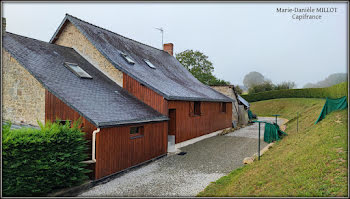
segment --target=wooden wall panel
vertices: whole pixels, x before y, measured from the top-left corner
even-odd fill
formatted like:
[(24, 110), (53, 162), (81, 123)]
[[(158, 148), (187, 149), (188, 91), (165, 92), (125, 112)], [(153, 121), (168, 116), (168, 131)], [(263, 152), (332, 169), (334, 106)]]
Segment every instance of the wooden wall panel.
[(190, 114), (191, 104), (193, 105), (193, 102), (185, 101), (169, 101), (168, 104), (169, 109), (176, 109), (176, 130), (175, 143), (183, 142), (184, 141), (220, 130), (232, 126), (232, 103), (227, 103), (226, 112), (221, 112), (221, 103), (215, 102), (201, 102), (201, 116), (193, 116)]
[(104, 128), (97, 134), (96, 141), (96, 172), (95, 179), (101, 178), (146, 161), (167, 153), (167, 122), (159, 122), (155, 123), (149, 123), (134, 125), (132, 126), (143, 126), (144, 128), (143, 136), (138, 138), (132, 139), (130, 136), (130, 126), (124, 126), (109, 128)]
[(86, 138), (89, 140), (93, 139), (92, 138), (92, 132), (98, 128), (95, 126), (83, 117), (77, 112), (71, 108), (51, 93), (50, 92), (46, 90), (45, 97), (45, 120), (55, 121), (57, 118), (63, 120), (67, 120), (76, 121), (80, 116), (82, 119), (82, 124), (83, 130), (86, 134)]
[(160, 95), (147, 87), (142, 85), (137, 81), (129, 76), (127, 74), (123, 73), (123, 88), (125, 89), (134, 96), (148, 105), (159, 112), (164, 115), (168, 115), (168, 109), (167, 100), (163, 98), (164, 97)]

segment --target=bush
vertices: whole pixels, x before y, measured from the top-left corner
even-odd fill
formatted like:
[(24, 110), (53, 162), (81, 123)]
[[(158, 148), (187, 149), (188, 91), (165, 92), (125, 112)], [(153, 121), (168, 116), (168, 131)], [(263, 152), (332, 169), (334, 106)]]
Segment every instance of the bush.
[(275, 85), (273, 90), (277, 90), (288, 89), (293, 89), (295, 86), (295, 82), (290, 82), (292, 81), (286, 82), (286, 81), (279, 84)]
[(234, 85), (234, 90), (235, 90), (237, 94), (241, 95), (243, 92), (243, 90), (239, 87), (241, 86), (236, 85), (235, 87)]
[(330, 87), (324, 88), (316, 88), (296, 89), (292, 89), (276, 90), (258, 93), (245, 95), (242, 95), (243, 98), (249, 102), (252, 102), (272, 99), (281, 98), (326, 98), (326, 97), (334, 99), (335, 98), (339, 98), (344, 96), (348, 96), (348, 85), (347, 81)]
[(39, 123), (41, 129), (22, 128), (23, 129), (10, 129), (11, 124), (7, 124), (3, 126), (2, 148), (3, 171), (3, 185), (3, 196), (43, 196), (51, 192), (55, 189), (65, 188), (83, 183), (87, 178), (86, 174), (89, 170), (83, 169), (86, 165), (80, 162), (87, 158), (87, 142), (84, 137), (84, 133), (78, 128), (80, 122), (75, 122), (71, 129), (69, 121), (66, 125), (48, 122), (45, 126)]
[(266, 81), (260, 84), (253, 85), (249, 88), (248, 93), (251, 94), (257, 93), (261, 92), (270, 91), (274, 89), (274, 85), (270, 82), (268, 81)]

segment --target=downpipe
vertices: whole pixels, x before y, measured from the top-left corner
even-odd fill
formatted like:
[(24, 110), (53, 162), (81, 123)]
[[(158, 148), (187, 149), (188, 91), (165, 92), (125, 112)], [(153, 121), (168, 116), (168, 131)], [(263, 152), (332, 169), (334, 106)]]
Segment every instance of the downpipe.
[(96, 145), (96, 134), (100, 132), (100, 128), (97, 128), (97, 129), (93, 131), (92, 140), (92, 159), (87, 161), (83, 161), (83, 163), (95, 163), (96, 161), (96, 155), (95, 151)]

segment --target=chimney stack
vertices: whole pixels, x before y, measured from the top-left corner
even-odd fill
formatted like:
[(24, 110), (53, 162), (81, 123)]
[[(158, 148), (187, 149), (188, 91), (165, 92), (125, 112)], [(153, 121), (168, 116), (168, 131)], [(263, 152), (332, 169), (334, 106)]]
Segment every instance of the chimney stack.
[(171, 43), (167, 43), (163, 45), (163, 50), (167, 52), (172, 56), (173, 56), (173, 44)]
[(6, 18), (2, 17), (2, 35), (5, 35), (6, 31)]

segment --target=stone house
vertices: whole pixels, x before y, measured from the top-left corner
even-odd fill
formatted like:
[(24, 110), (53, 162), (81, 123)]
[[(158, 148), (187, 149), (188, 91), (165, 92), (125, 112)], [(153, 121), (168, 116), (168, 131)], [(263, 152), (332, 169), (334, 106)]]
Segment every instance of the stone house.
[(86, 134), (87, 139), (92, 140), (90, 165), (94, 172), (93, 179), (99, 179), (166, 154), (169, 150), (169, 146), (181, 147), (186, 141), (212, 135), (216, 135), (219, 131), (232, 126), (232, 104), (234, 100), (201, 83), (195, 78), (172, 56), (173, 50), (173, 44), (165, 44), (163, 51), (133, 40), (78, 19), (67, 14), (49, 43), (5, 32), (3, 23), (2, 76), (3, 89), (2, 96), (2, 113), (3, 119), (19, 123), (37, 124), (37, 120), (42, 121), (60, 119), (73, 121), (81, 117), (83, 118), (83, 130)]
[(164, 50), (157, 49), (87, 22), (67, 14), (51, 39), (50, 43), (71, 47), (92, 63), (99, 69), (118, 84), (142, 101), (164, 115), (169, 116), (169, 136), (173, 136), (176, 144), (232, 126), (231, 112), (232, 110), (232, 99), (201, 83), (176, 60), (173, 56), (173, 44), (164, 44)]

